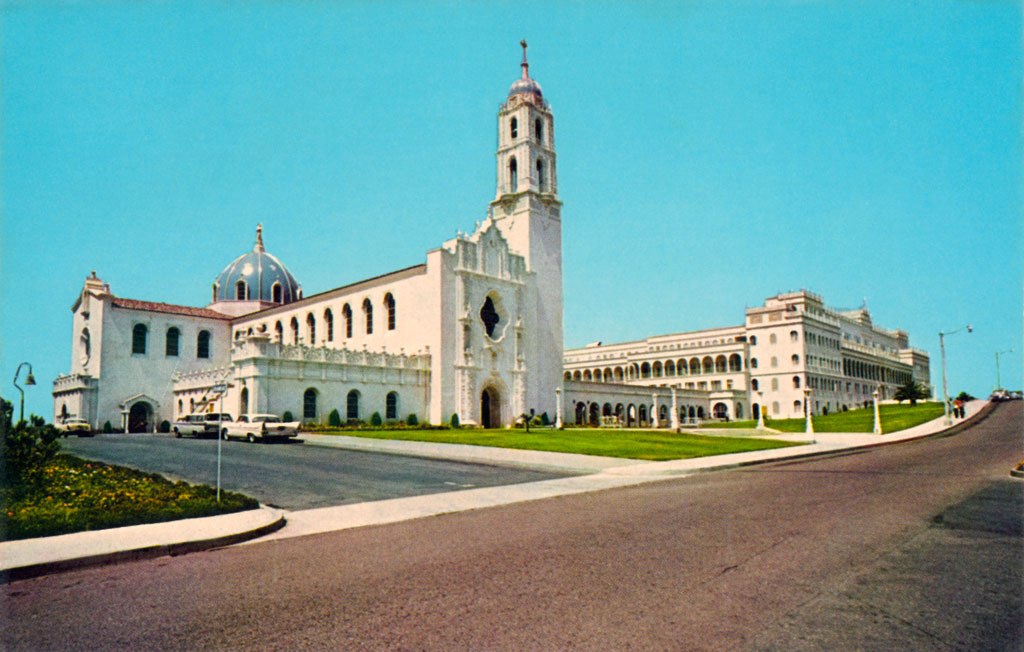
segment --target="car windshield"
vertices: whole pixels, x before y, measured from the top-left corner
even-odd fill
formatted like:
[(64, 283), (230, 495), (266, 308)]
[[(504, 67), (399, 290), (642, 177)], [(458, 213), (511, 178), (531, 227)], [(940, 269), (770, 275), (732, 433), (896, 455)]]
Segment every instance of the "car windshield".
[(273, 423), (280, 422), (280, 418), (275, 415), (261, 415), (253, 417), (253, 422), (262, 422)]

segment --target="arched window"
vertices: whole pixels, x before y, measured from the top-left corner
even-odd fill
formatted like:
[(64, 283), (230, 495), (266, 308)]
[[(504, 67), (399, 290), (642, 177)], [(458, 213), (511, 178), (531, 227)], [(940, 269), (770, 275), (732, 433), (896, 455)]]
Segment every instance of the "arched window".
[(675, 376), (676, 372), (675, 371), (675, 363), (671, 360), (667, 360), (664, 365), (664, 370), (665, 376)]
[(613, 372), (615, 381), (620, 382), (624, 381), (624, 372), (622, 367), (616, 367)]
[(283, 327), (281, 321), (277, 321), (275, 324), (276, 341), (279, 343), (283, 343)]
[(573, 372), (573, 380), (574, 380), (578, 381), (582, 379), (582, 375), (580, 371), (578, 370), (577, 370)]
[(794, 331), (790, 331), (790, 334), (791, 342), (797, 342), (799, 338), (798, 333), (797, 331), (793, 330)]
[(756, 369), (758, 366), (758, 362), (756, 358), (751, 358), (749, 364), (750, 368)]
[(290, 324), (292, 337), (292, 345), (299, 345), (299, 325), (296, 317), (292, 317)]
[(359, 401), (360, 395), (357, 390), (352, 390), (348, 393), (346, 402), (347, 412), (347, 419), (352, 420), (359, 419)]
[(776, 344), (777, 342), (777, 338), (775, 333), (771, 333), (769, 337), (769, 343), (772, 344)]
[(682, 376), (683, 375), (687, 375), (688, 371), (688, 365), (686, 359), (679, 359), (676, 364), (677, 374)]
[(802, 410), (802, 405), (801, 401), (797, 400), (796, 399), (793, 403), (793, 407), (794, 413), (800, 413)]
[(516, 159), (512, 157), (509, 162), (508, 166), (509, 172), (509, 180), (510, 192), (516, 192), (518, 188), (517, 165)]
[(791, 361), (793, 365), (798, 365), (799, 363), (799, 355), (795, 354), (794, 353), (791, 357)]
[(315, 319), (312, 313), (308, 313), (306, 321), (307, 325), (308, 339), (309, 346), (315, 346), (316, 342), (316, 330)]
[(772, 378), (771, 381), (771, 390), (773, 391), (777, 391), (778, 389), (778, 379), (776, 378)]
[(661, 377), (663, 374), (663, 368), (661, 362), (655, 361), (652, 365), (652, 369), (651, 369), (653, 377)]
[(793, 387), (795, 389), (799, 389), (801, 384), (801, 381), (799, 376), (794, 376), (792, 377)]
[(571, 372), (567, 371), (565, 371), (563, 375), (563, 379), (566, 380), (571, 380), (572, 376)]
[(710, 356), (705, 356), (702, 361), (703, 373), (709, 374), (714, 372), (714, 362)]
[(538, 188), (543, 193), (546, 189), (546, 181), (545, 174), (544, 163), (542, 159), (538, 159), (536, 163), (537, 177)]
[(780, 413), (780, 409), (779, 404), (776, 400), (772, 404), (772, 413), (773, 415), (777, 415)]
[(729, 372), (737, 372), (742, 371), (742, 362), (741, 357), (737, 354), (732, 354), (729, 358)]
[(317, 394), (316, 390), (312, 388), (308, 388), (303, 395), (303, 419), (316, 419), (317, 411)]
[(726, 372), (727, 366), (727, 361), (725, 355), (718, 355), (715, 360), (715, 371), (718, 373), (722, 373)]
[(728, 413), (726, 404), (719, 402), (713, 406), (713, 414), (714, 418), (719, 419), (725, 419)]
[(195, 400), (194, 398), (190, 398), (190, 413), (194, 412), (195, 406)]
[(279, 282), (275, 282), (272, 287), (272, 301), (275, 303), (282, 303), (282, 287)]
[(132, 344), (132, 354), (146, 354), (148, 329), (144, 324), (137, 324), (133, 327)]
[(640, 374), (641, 378), (649, 378), (651, 374), (651, 368), (648, 362), (643, 362), (640, 367)]
[(390, 392), (386, 395), (385, 418), (389, 420), (393, 420), (398, 418), (398, 394), (395, 392)]
[(516, 139), (518, 136), (518, 122), (516, 117), (512, 117), (510, 121), (510, 135), (511, 139)]
[(364, 315), (366, 334), (373, 334), (373, 310), (371, 301), (367, 297), (363, 302), (362, 307)]
[(396, 305), (395, 300), (392, 294), (389, 293), (385, 295), (384, 302), (387, 312), (387, 316), (388, 330), (396, 330)]
[(696, 375), (701, 373), (701, 364), (699, 359), (695, 358), (691, 358), (689, 363), (689, 367), (690, 375)]
[(236, 300), (246, 300), (248, 293), (247, 285), (244, 280), (239, 280), (236, 284)]
[(770, 360), (770, 364), (771, 368), (777, 368), (778, 364), (778, 362), (777, 358), (778, 357), (772, 356)]
[(239, 404), (239, 414), (244, 415), (249, 413), (249, 393), (247, 387), (243, 387), (240, 393)]
[(591, 371), (589, 369), (585, 370), (584, 369), (582, 376), (582, 380), (587, 381), (592, 381), (593, 379)]
[(751, 387), (753, 391), (758, 391), (759, 387), (759, 383), (757, 379), (752, 379), (751, 382)]
[(166, 357), (177, 357), (179, 354), (179, 350), (180, 330), (176, 327), (171, 327), (166, 331), (165, 354)]
[(350, 339), (353, 335), (353, 319), (352, 310), (347, 302), (343, 307), (342, 312), (345, 323), (345, 337)]
[(537, 142), (543, 143), (543, 123), (540, 118), (536, 118), (534, 125), (534, 131)]
[(326, 308), (324, 312), (324, 319), (326, 331), (326, 337), (327, 341), (333, 341), (333, 314), (330, 308)]
[(755, 336), (751, 336), (750, 339), (750, 344), (752, 345), (756, 345), (757, 343), (757, 337)]

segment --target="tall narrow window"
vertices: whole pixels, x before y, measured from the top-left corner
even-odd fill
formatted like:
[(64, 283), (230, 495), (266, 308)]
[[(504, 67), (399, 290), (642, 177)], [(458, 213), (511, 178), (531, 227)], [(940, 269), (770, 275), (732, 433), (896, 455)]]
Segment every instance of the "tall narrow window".
[(244, 280), (239, 280), (236, 284), (236, 300), (247, 300), (247, 286)]
[(384, 302), (387, 312), (388, 325), (387, 326), (388, 330), (395, 330), (396, 326), (396, 307), (395, 300), (392, 294), (389, 293), (385, 295)]
[(210, 350), (211, 336), (209, 331), (203, 330), (199, 332), (197, 339), (197, 358), (204, 359), (210, 358)]
[(315, 389), (309, 388), (304, 392), (303, 399), (303, 419), (315, 419), (317, 414), (317, 394)]
[(345, 323), (345, 337), (350, 339), (353, 335), (353, 319), (352, 310), (347, 302), (343, 307), (342, 312)]
[(272, 301), (275, 303), (282, 303), (282, 287), (279, 282), (275, 282), (272, 288)]
[(347, 396), (347, 419), (351, 420), (359, 418), (359, 400), (360, 396), (358, 390), (351, 390)]
[(535, 135), (537, 142), (542, 143), (543, 141), (543, 121), (538, 117), (535, 121)]
[(546, 182), (544, 164), (543, 160), (538, 159), (536, 163), (537, 173), (538, 188), (542, 192), (546, 190)]
[(308, 313), (307, 318), (307, 329), (309, 340), (309, 346), (315, 346), (316, 342), (316, 330), (315, 319), (312, 313)]
[(146, 352), (148, 328), (143, 324), (137, 324), (133, 327), (132, 344), (132, 354), (145, 354)]
[(393, 420), (398, 418), (398, 396), (396, 392), (389, 392), (386, 397), (386, 411), (385, 418), (389, 420)]
[(326, 337), (327, 341), (333, 341), (333, 314), (330, 308), (327, 308), (324, 313), (324, 319), (326, 330)]
[(510, 135), (511, 139), (516, 139), (518, 136), (518, 122), (516, 117), (512, 117), (510, 121)]
[(296, 316), (291, 319), (290, 327), (291, 325), (292, 341), (293, 345), (299, 345), (299, 327), (298, 322)]
[(283, 343), (284, 339), (283, 332), (283, 326), (280, 320), (275, 323), (276, 342)]
[(373, 334), (373, 311), (372, 304), (368, 298), (365, 298), (362, 306), (364, 314), (366, 334)]
[(512, 157), (508, 165), (509, 171), (509, 192), (516, 192), (518, 188), (517, 165), (516, 159)]
[(167, 330), (165, 346), (165, 355), (168, 357), (177, 357), (179, 354), (179, 348), (180, 330), (176, 327), (172, 327)]

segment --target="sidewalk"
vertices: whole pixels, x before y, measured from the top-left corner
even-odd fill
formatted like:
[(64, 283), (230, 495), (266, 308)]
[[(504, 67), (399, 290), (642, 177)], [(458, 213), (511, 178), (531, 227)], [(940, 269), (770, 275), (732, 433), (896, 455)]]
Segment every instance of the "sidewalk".
[(60, 536), (0, 543), (0, 583), (93, 565), (196, 551), (238, 543), (254, 543), (412, 519), (667, 480), (697, 473), (756, 464), (818, 456), (940, 434), (951, 434), (990, 412), (988, 400), (967, 403), (967, 418), (946, 429), (941, 418), (894, 434), (828, 433), (804, 434), (772, 434), (772, 438), (808, 443), (804, 446), (662, 462), (460, 445), (371, 439), (330, 435), (302, 435), (308, 445), (322, 446), (585, 474), (576, 476), (500, 487), (484, 488), (290, 512), (265, 508), (228, 515), (86, 532)]

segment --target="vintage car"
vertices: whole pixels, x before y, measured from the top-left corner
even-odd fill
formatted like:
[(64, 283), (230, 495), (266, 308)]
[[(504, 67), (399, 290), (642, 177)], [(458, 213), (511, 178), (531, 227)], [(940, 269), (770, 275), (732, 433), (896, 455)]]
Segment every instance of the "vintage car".
[(300, 422), (282, 422), (278, 415), (268, 414), (240, 415), (237, 420), (227, 423), (222, 427), (221, 434), (224, 439), (235, 438), (243, 438), (250, 442), (293, 438), (297, 436)]
[(172, 430), (178, 438), (187, 435), (198, 437), (207, 436), (216, 437), (221, 423), (231, 422), (234, 418), (228, 413), (199, 413), (187, 415), (172, 423)]
[(63, 433), (63, 436), (67, 437), (74, 433), (80, 437), (92, 435), (92, 427), (86, 420), (75, 417), (69, 417), (54, 426)]

